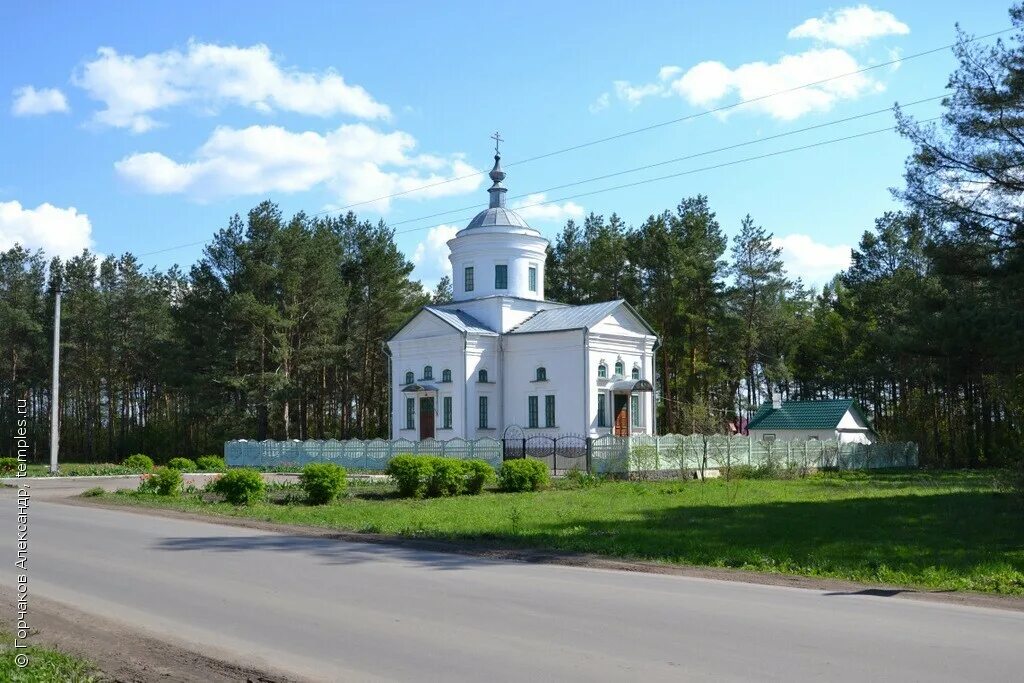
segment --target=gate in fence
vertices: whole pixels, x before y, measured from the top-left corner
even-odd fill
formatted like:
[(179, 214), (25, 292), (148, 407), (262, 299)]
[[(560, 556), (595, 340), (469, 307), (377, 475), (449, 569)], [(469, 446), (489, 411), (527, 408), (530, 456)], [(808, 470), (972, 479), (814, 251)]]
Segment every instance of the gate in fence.
[(517, 436), (507, 431), (503, 440), (503, 460), (507, 460), (527, 457), (543, 461), (547, 464), (552, 474), (560, 474), (575, 469), (582, 471), (590, 471), (590, 444), (587, 437), (574, 434), (557, 436), (537, 435), (526, 437)]

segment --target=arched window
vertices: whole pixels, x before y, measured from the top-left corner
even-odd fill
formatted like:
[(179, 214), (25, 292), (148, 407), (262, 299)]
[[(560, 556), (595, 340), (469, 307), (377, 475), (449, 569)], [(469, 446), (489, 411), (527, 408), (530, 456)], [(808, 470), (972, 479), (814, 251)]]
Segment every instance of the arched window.
[(452, 380), (452, 374), (450, 369), (444, 369), (442, 372), (442, 382), (446, 383), (450, 383)]
[(536, 369), (536, 381), (547, 381), (546, 368), (542, 366)]
[(632, 379), (637, 380), (641, 379), (640, 378), (640, 370), (639, 366), (634, 366), (632, 370), (632, 376), (631, 374)]
[(432, 366), (428, 365), (424, 367), (423, 374), (423, 379), (428, 380), (433, 379), (433, 371)]
[(623, 361), (619, 360), (615, 364), (614, 370), (615, 374), (620, 376), (624, 375), (624, 365)]
[(405, 384), (409, 385), (414, 383), (414, 373), (411, 371), (407, 371), (405, 374)]
[(478, 382), (483, 383), (488, 383), (488, 374), (486, 369), (481, 369), (478, 373)]
[(603, 362), (599, 364), (597, 374), (598, 378), (607, 378), (607, 365)]

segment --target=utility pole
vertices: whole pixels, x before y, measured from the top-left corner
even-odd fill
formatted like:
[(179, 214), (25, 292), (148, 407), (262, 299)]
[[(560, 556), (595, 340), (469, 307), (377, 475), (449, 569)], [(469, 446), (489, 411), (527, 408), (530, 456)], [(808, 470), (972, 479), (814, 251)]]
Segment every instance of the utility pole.
[(50, 469), (51, 473), (56, 474), (58, 469), (59, 429), (59, 373), (60, 351), (61, 290), (58, 288), (55, 293), (54, 330), (53, 337), (53, 359), (51, 405)]

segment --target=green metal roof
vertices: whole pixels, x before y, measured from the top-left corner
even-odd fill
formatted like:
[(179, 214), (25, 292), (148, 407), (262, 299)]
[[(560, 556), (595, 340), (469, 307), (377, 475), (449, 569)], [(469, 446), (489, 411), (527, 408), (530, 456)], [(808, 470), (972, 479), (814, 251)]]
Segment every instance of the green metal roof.
[(771, 403), (763, 404), (747, 425), (747, 429), (772, 430), (828, 430), (835, 429), (847, 411), (852, 411), (857, 415), (871, 428), (870, 423), (853, 399), (834, 399), (830, 400), (786, 401), (776, 410)]

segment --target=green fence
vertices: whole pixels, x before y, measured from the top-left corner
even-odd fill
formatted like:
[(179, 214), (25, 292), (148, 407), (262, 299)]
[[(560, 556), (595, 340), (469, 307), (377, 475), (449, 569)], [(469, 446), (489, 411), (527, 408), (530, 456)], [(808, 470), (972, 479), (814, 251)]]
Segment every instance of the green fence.
[(865, 444), (815, 440), (763, 441), (743, 436), (689, 435), (639, 436), (627, 437), (605, 436), (592, 440), (592, 466), (595, 472), (622, 473), (631, 471), (714, 470), (740, 466), (779, 469), (857, 469), (916, 468), (918, 464), (918, 444), (909, 442)]
[(392, 457), (401, 454), (426, 454), (463, 459), (477, 458), (485, 460), (497, 468), (502, 462), (502, 441), (489, 438), (466, 440), (456, 438), (444, 441), (434, 440), (412, 441), (404, 439), (392, 440), (360, 440), (254, 441), (238, 440), (225, 443), (225, 460), (230, 467), (291, 467), (300, 468), (309, 462), (332, 462), (350, 469), (383, 470)]

